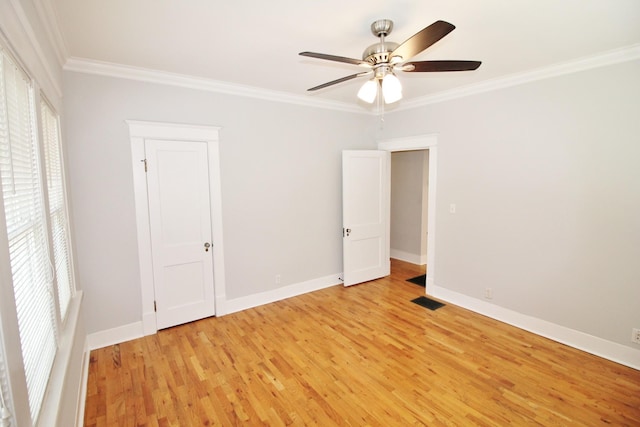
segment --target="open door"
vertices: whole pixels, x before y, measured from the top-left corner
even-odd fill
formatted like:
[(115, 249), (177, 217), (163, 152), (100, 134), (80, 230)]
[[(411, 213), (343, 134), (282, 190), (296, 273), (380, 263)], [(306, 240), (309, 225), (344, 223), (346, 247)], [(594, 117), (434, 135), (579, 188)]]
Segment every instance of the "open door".
[(348, 150), (343, 152), (343, 253), (344, 285), (348, 286), (390, 275), (389, 242), (390, 182), (390, 153), (386, 151), (366, 150)]

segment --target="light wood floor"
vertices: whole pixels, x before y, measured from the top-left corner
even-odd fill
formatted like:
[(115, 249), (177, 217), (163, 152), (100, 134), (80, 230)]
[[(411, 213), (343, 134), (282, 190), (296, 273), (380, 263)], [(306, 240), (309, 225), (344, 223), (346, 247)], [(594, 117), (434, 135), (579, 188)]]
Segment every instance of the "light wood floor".
[(163, 330), (156, 335), (91, 352), (84, 426), (234, 426), (285, 425), (340, 426), (477, 425), (481, 426), (526, 425), (561, 426), (640, 425), (640, 372), (562, 345), (451, 305), (432, 312), (409, 301), (423, 294), (425, 289), (404, 280), (421, 273), (418, 266), (394, 261), (391, 277), (347, 288), (337, 286), (246, 311)]

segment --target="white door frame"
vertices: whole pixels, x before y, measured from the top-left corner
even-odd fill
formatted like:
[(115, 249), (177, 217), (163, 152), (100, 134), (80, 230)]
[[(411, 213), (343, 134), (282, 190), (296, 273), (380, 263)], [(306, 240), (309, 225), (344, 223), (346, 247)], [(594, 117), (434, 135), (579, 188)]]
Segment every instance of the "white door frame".
[(436, 196), (437, 156), (437, 146), (438, 134), (426, 134), (410, 137), (389, 139), (378, 142), (378, 149), (391, 152), (417, 150), (429, 150), (429, 178), (428, 185), (427, 234), (427, 265), (426, 294), (433, 294), (435, 267), (435, 232), (436, 210)]
[(184, 141), (197, 141), (206, 142), (208, 146), (209, 178), (212, 226), (215, 308), (216, 316), (227, 314), (224, 310), (225, 294), (225, 282), (220, 171), (219, 146), (219, 127), (127, 120), (131, 143), (138, 246), (142, 302), (142, 323), (144, 335), (151, 335), (158, 332), (154, 307), (154, 291), (153, 272), (147, 186), (145, 172), (145, 139)]

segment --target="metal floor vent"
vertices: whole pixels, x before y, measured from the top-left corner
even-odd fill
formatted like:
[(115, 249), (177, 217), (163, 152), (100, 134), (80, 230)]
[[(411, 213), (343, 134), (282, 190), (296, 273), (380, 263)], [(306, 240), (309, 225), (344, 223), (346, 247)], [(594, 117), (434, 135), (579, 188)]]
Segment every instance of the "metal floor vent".
[(439, 302), (428, 298), (423, 296), (414, 299), (410, 301), (412, 302), (433, 311), (445, 306), (445, 304)]

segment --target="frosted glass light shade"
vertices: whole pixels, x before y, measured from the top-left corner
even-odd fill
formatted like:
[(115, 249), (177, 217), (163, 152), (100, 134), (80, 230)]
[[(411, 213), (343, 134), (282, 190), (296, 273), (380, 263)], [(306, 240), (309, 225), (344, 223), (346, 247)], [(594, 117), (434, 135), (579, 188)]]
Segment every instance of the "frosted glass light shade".
[(374, 79), (366, 81), (358, 92), (358, 98), (367, 103), (373, 103), (376, 97), (377, 93), (377, 83)]
[(397, 101), (402, 98), (402, 87), (400, 82), (398, 78), (393, 74), (388, 74), (383, 78), (382, 85), (382, 91), (385, 103), (392, 103)]

